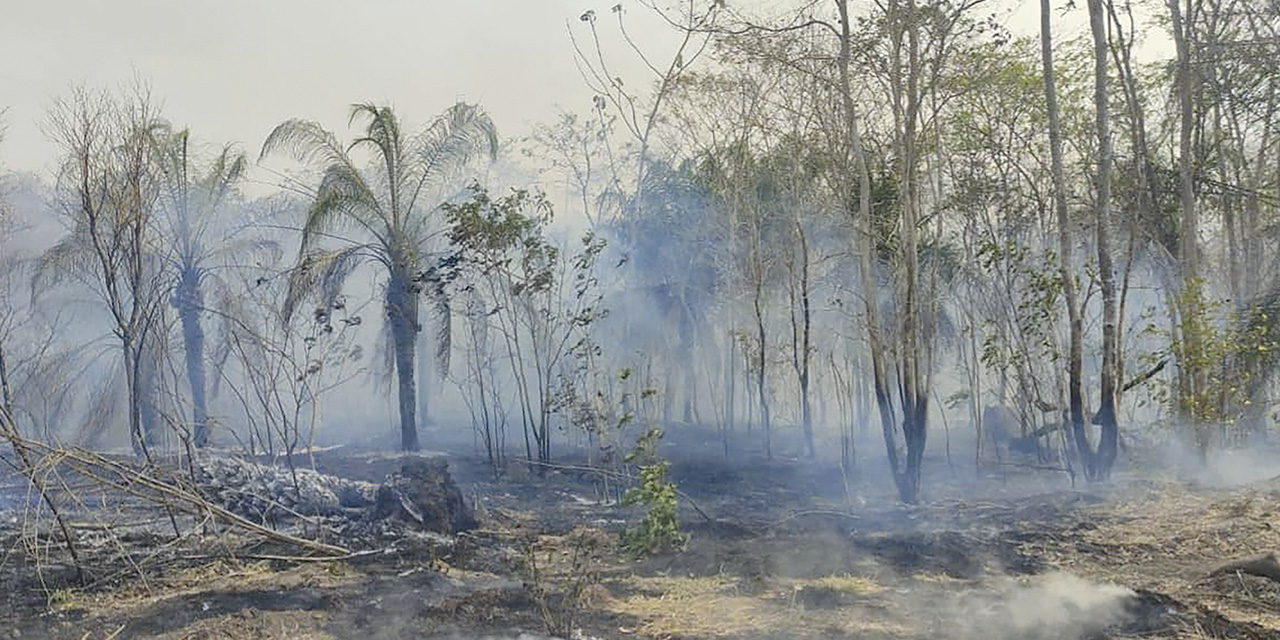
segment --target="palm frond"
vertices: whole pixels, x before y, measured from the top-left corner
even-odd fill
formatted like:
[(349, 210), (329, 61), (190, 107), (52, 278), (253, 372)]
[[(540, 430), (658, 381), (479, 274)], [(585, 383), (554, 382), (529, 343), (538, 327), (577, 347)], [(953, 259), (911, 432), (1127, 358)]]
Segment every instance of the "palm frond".
[(327, 167), (317, 188), (315, 196), (308, 208), (302, 232), (302, 252), (311, 251), (323, 238), (355, 229), (363, 229), (384, 246), (390, 246), (391, 233), (381, 206), (376, 197), (358, 171), (348, 164), (335, 164)]
[(342, 286), (345, 280), (364, 258), (363, 251), (367, 248), (361, 244), (337, 250), (317, 250), (304, 254), (290, 273), (288, 289), (283, 306), (283, 316), (286, 322), (291, 318), (298, 304), (304, 300), (315, 298), (328, 307), (340, 294)]
[(360, 119), (367, 120), (365, 127), (365, 135), (352, 141), (351, 148), (371, 143), (379, 150), (378, 159), (382, 161), (386, 167), (387, 177), (392, 184), (393, 193), (401, 179), (404, 143), (401, 135), (399, 122), (390, 106), (379, 106), (369, 103), (352, 105), (349, 125)]
[(202, 207), (209, 210), (216, 209), (237, 183), (243, 177), (247, 167), (247, 159), (245, 154), (231, 145), (223, 146), (219, 154), (213, 160), (206, 175), (200, 181), (202, 201)]
[(441, 371), (447, 373), (449, 369), (452, 346), (452, 313), (450, 292), (447, 288), (449, 277), (446, 273), (448, 265), (436, 264), (426, 270), (419, 278), (422, 283), (422, 291), (428, 302), (427, 308), (433, 319), (436, 327), (436, 359)]
[(274, 153), (281, 152), (287, 153), (300, 162), (311, 165), (350, 164), (348, 155), (336, 136), (316, 122), (299, 119), (290, 119), (275, 127), (265, 140), (259, 155), (259, 161)]
[(434, 299), (435, 304), (431, 306), (436, 318), (436, 357), (439, 368), (443, 375), (447, 376), (450, 368), (450, 358), (452, 350), (452, 315), (449, 297), (442, 296)]
[(92, 250), (86, 243), (82, 233), (74, 231), (65, 236), (35, 259), (31, 283), (31, 295), (33, 302), (43, 293), (66, 281), (67, 278), (92, 273), (96, 266), (92, 258)]
[(280, 242), (272, 239), (259, 237), (233, 237), (211, 249), (202, 257), (202, 261), (212, 262), (221, 267), (241, 267), (250, 266), (263, 267), (277, 264), (284, 258), (284, 250)]
[(417, 159), (414, 179), (415, 187), (408, 200), (409, 206), (414, 204), (423, 189), (440, 184), (453, 176), (480, 156), (485, 156), (491, 161), (497, 158), (499, 143), (496, 127), (486, 112), (477, 105), (459, 102), (451, 107), (411, 140), (411, 152)]
[(120, 387), (124, 379), (122, 363), (118, 360), (111, 365), (115, 374), (102, 377), (100, 383), (91, 389), (85, 418), (75, 436), (75, 441), (82, 446), (93, 446), (120, 421), (122, 412), (122, 399), (125, 395)]
[(395, 389), (395, 374), (396, 370), (395, 357), (395, 345), (390, 322), (382, 322), (375, 344), (375, 358), (381, 365), (369, 371), (374, 385), (379, 393), (388, 394)]

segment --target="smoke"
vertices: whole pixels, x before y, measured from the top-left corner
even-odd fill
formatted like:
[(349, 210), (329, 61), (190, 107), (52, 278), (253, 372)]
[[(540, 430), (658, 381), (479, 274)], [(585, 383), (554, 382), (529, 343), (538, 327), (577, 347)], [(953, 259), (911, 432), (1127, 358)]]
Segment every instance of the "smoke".
[(1236, 486), (1270, 479), (1280, 475), (1280, 464), (1272, 451), (1253, 449), (1224, 449), (1210, 452), (1207, 463), (1202, 472), (1202, 480), (1211, 486), (1225, 487)]
[(948, 606), (941, 609), (936, 620), (938, 636), (958, 640), (1071, 640), (1085, 638), (1125, 621), (1129, 602), (1137, 595), (1129, 589), (1114, 585), (1092, 582), (1071, 574), (1058, 572), (1045, 574), (1022, 580), (1003, 580), (995, 584), (994, 588), (961, 594)]
[(936, 637), (948, 637), (955, 640), (1064, 640), (1083, 639), (1125, 621), (1126, 606), (1135, 595), (1133, 591), (1119, 586), (1088, 581), (1069, 573), (1055, 572), (1020, 580), (1002, 580), (990, 589), (979, 590), (953, 596), (955, 600), (945, 607), (935, 609)]
[(1230, 488), (1273, 479), (1280, 475), (1280, 447), (1268, 437), (1269, 433), (1259, 432), (1228, 441), (1227, 435), (1242, 435), (1237, 432), (1229, 433), (1237, 426), (1207, 427), (1214, 430), (1208, 450), (1203, 452), (1195, 437), (1195, 429), (1189, 425), (1167, 422), (1158, 422), (1154, 424), (1121, 429), (1130, 447), (1130, 467), (1140, 477), (1172, 478), (1214, 488)]

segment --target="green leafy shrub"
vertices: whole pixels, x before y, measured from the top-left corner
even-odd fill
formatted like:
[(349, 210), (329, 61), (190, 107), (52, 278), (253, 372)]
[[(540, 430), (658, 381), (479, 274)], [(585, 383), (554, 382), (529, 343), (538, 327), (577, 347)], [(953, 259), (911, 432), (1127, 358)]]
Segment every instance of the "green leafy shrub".
[(638, 439), (637, 446), (627, 457), (627, 462), (644, 461), (639, 470), (639, 484), (627, 490), (623, 497), (622, 503), (627, 506), (645, 506), (645, 514), (639, 523), (623, 530), (620, 535), (622, 548), (632, 554), (639, 555), (682, 550), (688, 541), (688, 536), (680, 531), (677, 515), (678, 509), (676, 487), (668, 478), (669, 462), (657, 458), (656, 446), (662, 435), (661, 429), (653, 429)]

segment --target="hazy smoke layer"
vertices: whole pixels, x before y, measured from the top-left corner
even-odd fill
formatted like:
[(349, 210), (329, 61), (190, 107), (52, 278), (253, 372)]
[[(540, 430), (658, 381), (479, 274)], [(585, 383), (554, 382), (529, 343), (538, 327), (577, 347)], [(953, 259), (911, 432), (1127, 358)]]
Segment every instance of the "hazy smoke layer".
[(1009, 580), (998, 584), (995, 589), (969, 593), (962, 596), (938, 619), (940, 636), (962, 640), (1076, 640), (1088, 637), (1112, 625), (1123, 622), (1126, 602), (1136, 594), (1127, 588), (1091, 582), (1070, 574), (1054, 573), (1018, 581)]

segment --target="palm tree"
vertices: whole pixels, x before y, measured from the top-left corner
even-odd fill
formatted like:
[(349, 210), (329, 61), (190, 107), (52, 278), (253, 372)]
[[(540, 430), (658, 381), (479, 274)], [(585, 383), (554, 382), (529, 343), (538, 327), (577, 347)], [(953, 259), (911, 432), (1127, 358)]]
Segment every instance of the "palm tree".
[(205, 372), (205, 336), (201, 322), (206, 289), (226, 286), (218, 276), (218, 270), (231, 264), (237, 257), (266, 244), (233, 234), (229, 241), (223, 232), (227, 230), (219, 213), (233, 194), (234, 187), (243, 175), (246, 163), (244, 155), (225, 145), (204, 168), (196, 168), (190, 152), (189, 130), (173, 131), (165, 128), (152, 134), (158, 170), (162, 179), (161, 242), (156, 249), (173, 278), (171, 305), (177, 308), (182, 330), (186, 372), (191, 391), (193, 420), (192, 443), (198, 447), (206, 446), (208, 438), (207, 386)]
[[(360, 120), (364, 125), (363, 134), (346, 146), (316, 122), (293, 119), (276, 126), (264, 143), (260, 159), (278, 150), (292, 153), (298, 160), (321, 167), (320, 181), (311, 193), (311, 203), (305, 215), (298, 263), (291, 276), (289, 292), (285, 303), (287, 318), (301, 299), (318, 291), (332, 295), (355, 266), (370, 260), (386, 269), (385, 301), (397, 375), (402, 448), (408, 452), (419, 448), (415, 418), (415, 341), (420, 330), (418, 296), (423, 293), (440, 296), (438, 287), (431, 287), (428, 250), (435, 228), (439, 201), (428, 201), (436, 187), (456, 176), (482, 154), (495, 159), (498, 146), (496, 130), (488, 115), (479, 106), (457, 102), (416, 135), (406, 136), (391, 107), (365, 103), (352, 106), (349, 124)], [(350, 152), (358, 150), (370, 152), (373, 161), (367, 169), (359, 169)], [(447, 339), (440, 346), (447, 350)]]

